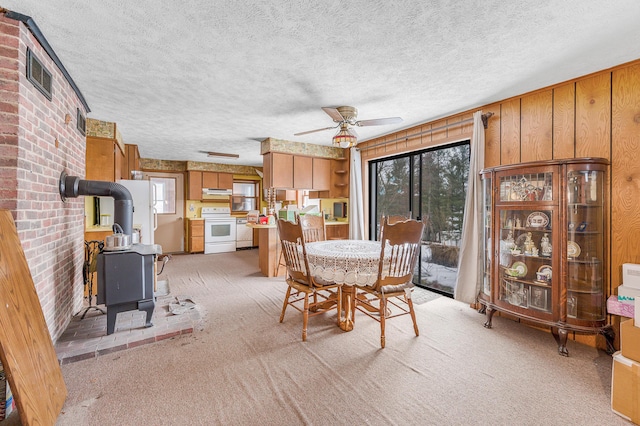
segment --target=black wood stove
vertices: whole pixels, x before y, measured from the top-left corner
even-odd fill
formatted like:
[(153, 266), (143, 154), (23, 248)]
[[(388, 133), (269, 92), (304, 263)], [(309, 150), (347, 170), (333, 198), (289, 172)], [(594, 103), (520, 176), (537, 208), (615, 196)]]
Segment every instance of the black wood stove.
[(155, 305), (154, 296), (155, 270), (155, 259), (158, 254), (158, 246), (154, 245), (133, 244), (130, 249), (119, 251), (104, 251), (97, 256), (97, 269), (98, 289), (97, 298), (98, 304), (105, 304), (107, 311), (107, 335), (114, 333), (117, 313), (137, 309), (146, 312), (146, 321), (145, 326), (149, 327), (153, 325), (151, 321)]
[[(151, 320), (155, 305), (154, 296), (155, 274), (155, 258), (162, 253), (160, 245), (131, 244), (130, 248), (120, 250), (104, 251), (97, 256), (97, 269), (98, 289), (97, 298), (98, 304), (105, 304), (107, 311), (107, 335), (112, 334), (115, 328), (116, 317), (119, 312), (137, 309), (146, 312), (146, 327), (152, 326)], [(121, 228), (123, 233), (132, 237), (133, 203), (131, 195), (127, 188), (117, 183), (100, 181), (83, 180), (76, 176), (69, 176), (63, 171), (60, 176), (59, 191), (63, 201), (83, 195), (98, 196), (109, 196), (114, 198), (114, 220)]]

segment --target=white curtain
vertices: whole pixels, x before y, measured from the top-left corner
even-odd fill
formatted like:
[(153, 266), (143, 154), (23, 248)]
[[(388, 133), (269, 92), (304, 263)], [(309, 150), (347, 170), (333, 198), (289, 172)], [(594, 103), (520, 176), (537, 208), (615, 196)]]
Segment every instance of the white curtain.
[(364, 223), (363, 200), (362, 175), (361, 156), (359, 151), (354, 146), (350, 150), (350, 164), (349, 219), (349, 239), (360, 240), (364, 238)]
[(483, 235), (482, 222), (482, 209), (483, 195), (479, 173), (484, 165), (484, 149), (485, 141), (484, 128), (481, 117), (483, 112), (479, 111), (474, 113), (473, 135), (470, 144), (471, 151), (467, 193), (465, 204), (460, 252), (458, 262), (458, 272), (454, 295), (454, 299), (469, 303), (475, 303), (482, 284), (482, 267), (483, 263), (482, 242)]

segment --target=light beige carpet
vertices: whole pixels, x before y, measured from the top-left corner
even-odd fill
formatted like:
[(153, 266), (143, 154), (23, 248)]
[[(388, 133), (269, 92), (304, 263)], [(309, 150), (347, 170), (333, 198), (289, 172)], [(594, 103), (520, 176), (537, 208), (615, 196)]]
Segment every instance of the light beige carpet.
[(483, 328), (484, 317), (466, 305), (442, 296), (416, 306), (421, 336), (415, 338), (409, 316), (388, 321), (386, 349), (379, 348), (379, 324), (359, 312), (353, 332), (342, 332), (336, 325), (335, 313), (311, 318), (307, 342), (301, 342), (301, 314), (290, 309), (281, 325), (278, 320), (286, 287), (282, 278), (267, 278), (260, 276), (256, 249), (224, 254), (175, 256), (162, 273), (171, 283), (172, 294), (189, 294), (205, 318), (200, 329), (189, 335), (62, 366), (69, 394), (57, 425), (112, 425), (135, 424), (158, 425), (336, 425), (340, 424), (405, 425), (595, 425), (629, 424), (610, 411), (611, 357), (596, 349), (569, 342), (570, 358), (560, 357), (552, 335), (500, 318), (494, 318), (492, 330)]

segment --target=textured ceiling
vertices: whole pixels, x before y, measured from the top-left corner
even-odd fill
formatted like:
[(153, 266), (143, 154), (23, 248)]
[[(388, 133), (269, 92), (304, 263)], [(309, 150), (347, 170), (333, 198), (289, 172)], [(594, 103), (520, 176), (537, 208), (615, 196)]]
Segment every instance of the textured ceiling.
[[(328, 145), (335, 131), (331, 130), (295, 137), (295, 133), (334, 125), (320, 107), (356, 106), (361, 119), (401, 116), (402, 124), (357, 128), (361, 141), (640, 58), (640, 2), (633, 0), (540, 0), (498, 1), (334, 0), (244, 1), (194, 0), (182, 2), (163, 0), (0, 0), (0, 6), (33, 18), (84, 95), (91, 109), (88, 117), (117, 123), (126, 143), (137, 144), (142, 157), (251, 165), (262, 165), (259, 142), (267, 137)], [(199, 151), (239, 152), (240, 159), (209, 159)]]

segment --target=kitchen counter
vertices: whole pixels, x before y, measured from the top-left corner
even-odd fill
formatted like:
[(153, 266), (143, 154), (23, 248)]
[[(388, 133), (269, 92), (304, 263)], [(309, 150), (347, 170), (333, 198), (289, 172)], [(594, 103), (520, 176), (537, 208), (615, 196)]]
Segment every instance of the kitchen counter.
[(105, 232), (107, 231), (113, 233), (113, 229), (112, 226), (90, 226), (92, 227), (87, 227), (85, 228), (85, 232)]
[[(258, 230), (258, 243), (259, 267), (263, 275), (270, 277), (274, 277), (277, 264), (279, 251), (278, 248), (277, 225), (273, 224), (266, 224), (262, 225), (258, 224), (251, 224), (247, 223), (246, 226), (250, 228)], [(280, 268), (279, 273), (283, 275), (286, 268)]]
[(258, 229), (269, 229), (273, 228), (273, 229), (277, 228), (277, 225), (275, 224), (257, 224), (247, 223), (246, 226), (251, 228)]
[(349, 223), (350, 222), (342, 221), (325, 221), (325, 226), (342, 225), (348, 225)]

